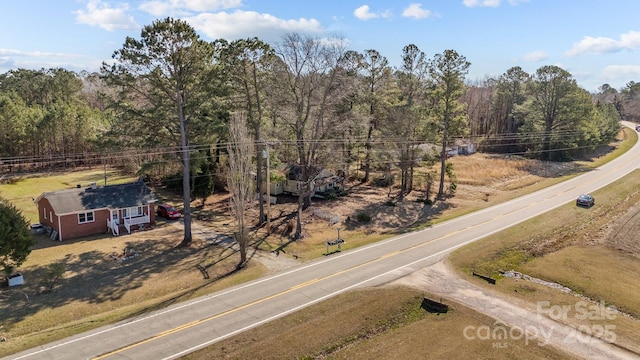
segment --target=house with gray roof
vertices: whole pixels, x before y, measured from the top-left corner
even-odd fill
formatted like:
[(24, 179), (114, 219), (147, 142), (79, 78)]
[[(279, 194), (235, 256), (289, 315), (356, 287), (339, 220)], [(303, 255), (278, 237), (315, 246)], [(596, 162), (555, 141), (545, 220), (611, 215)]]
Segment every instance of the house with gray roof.
[(50, 229), (51, 238), (59, 241), (110, 232), (114, 235), (118, 235), (125, 230), (130, 233), (132, 229), (139, 228), (155, 222), (155, 209), (156, 197), (143, 181), (99, 187), (93, 182), (87, 187), (78, 187), (71, 189), (43, 193), (34, 201), (38, 209), (40, 223)]
[[(344, 178), (336, 175), (326, 169), (317, 169), (313, 168), (309, 171), (311, 175), (310, 184), (311, 196), (316, 196), (321, 197), (319, 193), (329, 192), (341, 189), (343, 186)], [(283, 194), (299, 195), (300, 193), (306, 185), (302, 180), (304, 177), (304, 166), (293, 164), (287, 164), (282, 170), (286, 177), (286, 181), (283, 185)]]

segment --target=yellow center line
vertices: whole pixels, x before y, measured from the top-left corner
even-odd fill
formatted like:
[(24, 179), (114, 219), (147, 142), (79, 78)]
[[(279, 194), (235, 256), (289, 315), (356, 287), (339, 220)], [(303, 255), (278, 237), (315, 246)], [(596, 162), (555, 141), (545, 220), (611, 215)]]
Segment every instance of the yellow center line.
[(188, 328), (207, 322), (224, 316), (247, 308), (261, 303), (316, 283), (339, 275), (350, 271), (398, 254), (409, 249), (405, 249), (381, 256), (381, 257), (359, 264), (332, 274), (327, 275), (323, 277), (314, 279), (294, 286), (286, 290), (280, 292), (254, 301), (209, 317), (197, 320), (181, 325), (148, 338), (131, 344), (101, 355), (93, 358), (95, 360), (103, 359), (113, 355), (158, 339), (175, 333)]
[(383, 259), (392, 257), (401, 253), (408, 250), (410, 248), (408, 248), (403, 250), (398, 250), (381, 256), (378, 258), (374, 260), (377, 261), (378, 261)]
[(158, 339), (178, 332), (203, 323), (213, 320), (267, 301), (319, 282), (348, 272), (368, 265), (432, 243), (446, 238), (478, 225), (474, 225), (462, 230), (457, 230), (429, 241), (417, 244), (404, 249), (395, 251), (357, 265), (352, 266), (343, 270), (293, 286), (288, 289), (262, 298), (238, 307), (213, 315), (209, 317), (193, 321), (162, 332), (150, 337), (98, 356), (93, 358), (93, 360), (100, 360), (135, 347), (154, 341)]

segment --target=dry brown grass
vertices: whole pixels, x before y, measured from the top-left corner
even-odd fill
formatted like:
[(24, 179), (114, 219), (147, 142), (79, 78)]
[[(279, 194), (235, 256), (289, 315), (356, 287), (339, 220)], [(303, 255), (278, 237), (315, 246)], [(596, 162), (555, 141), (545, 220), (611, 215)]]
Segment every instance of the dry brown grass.
[[(600, 303), (586, 300), (573, 294), (568, 294), (553, 288), (544, 285), (512, 278), (503, 278), (490, 288), (495, 291), (507, 294), (520, 304), (527, 305), (530, 311), (537, 313), (538, 300), (544, 302), (543, 308), (554, 306), (564, 306), (568, 309), (566, 319), (554, 319), (575, 328), (597, 326), (614, 326), (611, 331), (615, 336), (615, 344), (634, 352), (640, 354), (640, 322), (636, 319), (630, 318), (622, 314), (610, 313), (606, 319), (581, 319), (585, 306), (599, 306)], [(476, 285), (487, 286), (485, 281), (469, 278), (469, 281), (473, 281)], [(576, 307), (579, 302), (583, 302), (580, 312), (576, 311)], [(603, 302), (604, 306), (611, 306), (609, 302)], [(589, 307), (589, 311), (596, 311)]]
[(614, 305), (620, 310), (640, 319), (640, 297), (636, 296), (640, 283), (638, 276), (640, 272), (640, 264), (638, 257), (629, 255), (608, 247), (576, 245), (567, 247), (558, 251), (539, 258), (534, 259), (522, 267), (523, 271), (533, 276), (545, 279), (550, 279), (567, 287), (596, 301), (603, 301)]
[[(506, 348), (497, 349), (487, 342), (477, 341), (466, 341), (460, 336), (465, 326), (492, 325), (494, 321), (467, 308), (453, 305), (453, 311), (445, 315), (427, 315), (423, 318), (392, 329), (372, 330), (371, 319), (378, 319), (378, 323), (385, 323), (390, 315), (387, 306), (405, 303), (412, 295), (402, 293), (396, 289), (376, 289), (380, 294), (377, 299), (372, 299), (372, 290), (345, 294), (227, 340), (190, 356), (194, 359), (225, 358), (241, 359), (258, 357), (270, 359), (281, 358), (320, 358), (353, 359), (388, 358), (409, 359), (436, 358), (469, 358), (470, 354), (476, 358), (510, 359), (515, 358), (569, 358), (553, 349), (528, 346), (519, 343), (509, 343)], [(438, 213), (436, 221), (447, 218), (446, 213), (468, 211), (469, 204), (476, 201), (471, 207), (489, 206), (494, 202), (514, 195), (501, 192), (506, 182), (511, 183), (505, 188), (529, 191), (558, 181), (554, 176), (569, 176), (578, 172), (581, 165), (536, 166), (525, 160), (481, 159), (472, 156), (461, 158), (458, 168), (464, 168), (464, 176), (458, 171), (463, 187), (472, 182), (465, 178), (478, 178), (481, 186), (469, 187), (480, 193), (488, 183), (492, 192), (484, 197), (474, 197), (465, 189), (450, 202), (456, 204)], [(522, 233), (535, 234), (542, 228), (543, 219), (534, 219), (527, 223), (529, 227), (513, 229), (495, 242), (483, 243), (465, 250), (469, 257), (466, 267), (470, 268), (476, 259), (499, 258), (505, 242), (516, 247)], [(536, 291), (554, 304), (567, 295), (539, 285), (526, 286), (506, 278), (498, 286), (518, 296)], [(620, 332), (618, 343), (633, 350), (638, 331), (637, 322), (621, 316), (615, 323)], [(392, 211), (379, 205), (386, 199), (378, 199), (378, 214), (383, 213), (386, 217), (379, 217), (373, 221), (385, 219), (385, 223), (393, 223), (387, 217), (395, 217), (404, 211), (405, 215), (410, 212), (405, 204), (396, 205)], [(320, 236), (306, 238), (303, 242), (310, 243), (315, 239), (330, 236), (330, 230), (319, 230)], [(588, 222), (602, 224), (608, 217), (595, 213)], [(504, 268), (509, 268), (513, 262), (523, 264), (525, 259), (514, 259), (507, 255)], [(341, 206), (340, 210), (362, 211), (363, 206), (361, 202), (350, 207)], [(516, 168), (508, 171), (487, 171), (487, 167), (492, 168), (512, 165)], [(567, 219), (551, 215), (548, 220), (557, 221), (557, 227), (565, 224)], [(332, 329), (326, 336), (320, 333), (318, 329)], [(496, 176), (492, 181), (484, 178), (485, 174)], [(542, 238), (553, 235), (553, 231), (538, 236)], [(314, 221), (306, 221), (307, 228), (312, 228)], [(529, 249), (536, 249), (535, 242), (529, 242)], [(484, 167), (474, 165), (487, 160)], [(562, 241), (554, 241), (554, 245), (566, 244)], [(467, 160), (475, 166), (464, 165)], [(523, 173), (523, 169), (528, 169), (529, 173)]]
[(519, 359), (571, 359), (564, 354), (549, 347), (541, 347), (534, 343), (525, 344), (524, 340), (507, 340), (498, 347), (490, 340), (466, 340), (464, 336), (465, 326), (491, 326), (495, 320), (455, 303), (448, 303), (451, 311), (441, 314), (428, 313), (420, 308), (423, 293), (407, 287), (395, 287), (360, 290), (346, 293), (248, 331), (186, 356), (185, 359), (392, 359), (460, 359), (464, 358)]
[[(241, 272), (235, 273), (235, 266), (239, 258), (227, 246), (213, 246), (196, 238), (190, 248), (174, 249), (182, 237), (181, 229), (169, 225), (165, 225), (155, 229), (118, 237), (102, 236), (59, 243), (42, 236), (38, 237), (38, 245), (21, 269), (25, 279), (25, 287), (3, 289), (0, 293), (0, 335), (9, 339), (0, 346), (1, 356), (120, 320), (136, 314), (141, 314), (265, 275), (266, 269), (256, 262), (252, 262), (249, 267)], [(64, 277), (52, 293), (45, 293), (38, 279), (44, 279), (47, 264), (62, 262), (66, 270)], [(133, 247), (138, 253), (139, 257), (122, 261), (110, 258), (111, 253), (121, 253), (124, 247)], [(207, 270), (208, 280), (195, 265), (199, 265)]]
[(634, 230), (640, 196), (637, 185), (640, 181), (640, 171), (636, 171), (608, 187), (595, 191), (597, 205), (589, 210), (568, 204), (487, 238), (471, 244), (454, 252), (449, 259), (459, 270), (461, 275), (483, 286), (487, 286), (471, 277), (472, 270), (499, 278), (496, 286), (489, 286), (493, 290), (516, 296), (530, 303), (534, 310), (537, 301), (547, 301), (555, 305), (574, 305), (581, 299), (531, 282), (500, 277), (500, 271), (514, 270), (569, 287), (575, 292), (589, 299), (612, 305), (635, 318), (630, 318), (621, 314), (608, 325), (615, 325), (616, 343), (640, 354), (640, 323), (640, 302), (637, 297), (640, 269), (640, 233)]
[(638, 232), (626, 232), (627, 237), (622, 237), (616, 229), (623, 229), (623, 224), (619, 222), (636, 213), (635, 204), (640, 202), (640, 192), (637, 187), (640, 177), (640, 171), (636, 171), (610, 186), (594, 192), (598, 205), (590, 209), (585, 209), (570, 203), (522, 223), (516, 227), (507, 229), (486, 239), (471, 244), (455, 252), (452, 258), (456, 261), (457, 266), (467, 271), (476, 270), (489, 275), (497, 276), (502, 271), (516, 269), (530, 260), (557, 251), (574, 244), (612, 243), (607, 239), (610, 234), (617, 234), (616, 247), (623, 243), (628, 243), (626, 248), (631, 249), (638, 239), (632, 240)]
[[(285, 250), (303, 259), (315, 258), (326, 251), (322, 244), (337, 237), (337, 227), (341, 228), (341, 237), (348, 240), (343, 249), (365, 245), (396, 234), (421, 228), (502, 202), (560, 181), (560, 177), (577, 173), (585, 168), (575, 163), (557, 164), (540, 162), (519, 157), (502, 157), (483, 154), (468, 155), (451, 158), (458, 180), (458, 188), (454, 196), (450, 196), (445, 202), (439, 201), (430, 206), (421, 201), (425, 198), (424, 189), (419, 181), (414, 182), (415, 189), (398, 202), (396, 196), (399, 190), (395, 188), (389, 193), (388, 188), (377, 188), (355, 182), (347, 185), (349, 195), (333, 200), (314, 199), (312, 207), (303, 214), (303, 241), (289, 242), (291, 232), (284, 231), (295, 226), (294, 218), (288, 215), (295, 214), (297, 198), (283, 196), (279, 197), (279, 203), (272, 207), (272, 234), (263, 245), (264, 250), (278, 249), (283, 244), (287, 244)], [(219, 212), (227, 200), (225, 196), (212, 197), (201, 210)], [(371, 222), (357, 222), (359, 212), (371, 216)], [(327, 218), (340, 217), (340, 223), (330, 226)], [(265, 234), (263, 228), (255, 233), (256, 238), (263, 238)], [(230, 218), (222, 219), (218, 217), (218, 222), (234, 222)], [(253, 215), (256, 222), (259, 214), (254, 210)], [(324, 218), (313, 213), (326, 214)]]
[[(25, 274), (26, 286), (15, 289), (2, 289), (0, 293), (0, 335), (9, 339), (0, 346), (1, 356), (99, 326), (260, 276), (268, 270), (255, 262), (246, 270), (229, 275), (237, 260), (226, 248), (196, 241), (192, 248), (176, 251), (173, 247), (181, 238), (181, 232), (165, 227), (119, 238), (99, 237), (62, 243), (41, 239), (40, 244), (20, 270)], [(305, 260), (321, 256), (325, 251), (324, 241), (337, 237), (336, 226), (342, 227), (341, 236), (346, 239), (345, 249), (376, 241), (384, 237), (486, 207), (557, 181), (554, 176), (579, 171), (582, 165), (553, 174), (556, 168), (545, 166), (542, 173), (533, 165), (520, 159), (485, 158), (478, 154), (453, 159), (460, 162), (455, 168), (461, 183), (456, 196), (430, 207), (414, 201), (425, 195), (415, 190), (402, 202), (391, 207), (384, 204), (388, 201), (386, 190), (360, 186), (353, 187), (349, 196), (335, 201), (317, 201), (312, 208), (323, 209), (341, 216), (341, 223), (329, 227), (327, 220), (304, 213), (305, 238), (289, 244), (284, 250)], [(453, 312), (426, 322), (420, 321), (384, 331), (388, 336), (377, 336), (375, 341), (361, 340), (335, 354), (355, 356), (350, 349), (369, 347), (392, 359), (396, 347), (409, 354), (412, 347), (420, 357), (426, 353), (441, 354), (455, 344), (460, 356), (478, 353), (497, 358), (509, 358), (527, 356), (531, 351), (514, 346), (514, 353), (502, 351), (496, 353), (486, 344), (460, 344), (460, 334), (446, 329), (476, 321), (478, 315), (463, 307), (455, 307)], [(355, 297), (338, 298), (325, 309), (314, 315), (315, 307), (309, 308), (305, 319), (317, 319), (316, 327), (327, 324), (323, 331), (336, 331), (322, 314), (329, 314), (332, 320), (338, 316), (352, 326), (344, 331), (358, 335), (363, 327), (360, 316), (368, 320), (385, 318), (398, 311), (385, 312), (385, 304), (374, 305), (368, 296), (350, 295)], [(222, 195), (208, 200), (206, 206), (198, 207), (194, 204), (195, 215), (213, 232), (228, 234), (232, 231), (230, 218), (225, 216), (226, 198)], [(262, 228), (252, 234), (263, 249), (272, 250), (289, 241), (284, 231), (292, 204), (278, 204), (273, 210), (281, 216), (274, 217), (274, 234), (266, 238)], [(66, 262), (68, 272), (57, 290), (50, 294), (43, 294), (37, 281), (48, 263)], [(124, 263), (111, 260), (108, 255), (125, 247), (132, 246), (140, 253), (140, 257)], [(280, 345), (295, 353), (296, 347), (286, 345), (266, 335), (272, 332), (281, 333), (287, 328), (267, 331), (249, 341), (257, 341), (263, 337), (272, 339), (271, 344), (263, 343), (265, 349)], [(366, 211), (372, 214), (373, 222), (364, 224), (353, 221), (355, 213)], [(396, 298), (384, 293), (381, 297), (387, 305), (407, 304), (407, 298)], [(439, 341), (425, 341), (424, 335), (433, 328), (438, 328), (434, 335)], [(208, 267), (210, 279), (204, 279), (196, 264)], [(536, 353), (536, 348), (531, 358), (556, 357), (553, 353)], [(334, 345), (323, 344), (308, 352), (322, 351)], [(38, 195), (44, 188), (40, 187), (34, 194), (19, 195), (25, 198)], [(494, 174), (494, 181), (483, 178), (479, 174)], [(404, 338), (408, 339), (403, 348), (396, 345)], [(366, 315), (361, 315), (356, 309), (366, 309)], [(416, 314), (411, 309), (400, 314)], [(505, 167), (514, 167), (510, 171), (498, 170)], [(527, 169), (533, 172), (519, 177)], [(422, 328), (412, 328), (416, 324), (424, 324)], [(476, 184), (469, 179), (483, 179)], [(485, 166), (481, 169), (476, 165), (483, 162)], [(345, 344), (344, 336), (337, 344)], [(306, 339), (314, 336), (306, 332)]]
[[(458, 178), (459, 183), (478, 186), (489, 186), (499, 182), (510, 182), (525, 177), (529, 177), (534, 179), (544, 173), (544, 164), (539, 161), (517, 157), (502, 157), (485, 154), (475, 154), (472, 156), (461, 156), (450, 159), (454, 166), (455, 171), (459, 173)], [(526, 186), (526, 182), (521, 183)]]

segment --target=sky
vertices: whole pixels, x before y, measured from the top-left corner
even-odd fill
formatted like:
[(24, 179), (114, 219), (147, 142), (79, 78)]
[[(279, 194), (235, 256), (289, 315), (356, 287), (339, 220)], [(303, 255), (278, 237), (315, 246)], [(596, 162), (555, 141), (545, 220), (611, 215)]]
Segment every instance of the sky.
[(97, 72), (102, 63), (111, 61), (112, 54), (121, 48), (128, 36), (140, 40), (142, 28), (168, 17), (184, 20), (192, 26), (204, 40), (211, 41), (222, 38), (230, 41), (243, 38), (255, 37), (276, 46), (285, 33), (298, 33), (320, 38), (341, 37), (346, 41), (348, 49), (358, 51), (374, 49), (387, 58), (392, 66), (399, 67), (403, 47), (413, 43), (430, 58), (447, 50), (454, 50), (471, 63), (466, 80), (473, 82), (499, 76), (515, 65), (531, 74), (544, 65), (559, 66), (571, 73), (579, 86), (593, 93), (604, 83), (619, 90), (631, 81), (640, 82), (640, 1), (634, 0), (144, 0), (137, 1), (115, 0), (0, 0), (0, 73), (18, 69), (40, 70), (59, 67), (76, 72)]

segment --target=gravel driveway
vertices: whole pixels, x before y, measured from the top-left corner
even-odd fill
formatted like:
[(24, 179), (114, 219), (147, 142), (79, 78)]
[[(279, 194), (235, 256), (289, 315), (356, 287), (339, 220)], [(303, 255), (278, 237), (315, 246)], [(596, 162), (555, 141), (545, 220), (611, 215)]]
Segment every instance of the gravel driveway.
[(523, 330), (527, 332), (525, 338), (529, 338), (529, 345), (552, 346), (565, 351), (573, 355), (587, 359), (639, 359), (638, 355), (584, 333), (576, 333), (576, 329), (556, 321), (547, 316), (541, 316), (535, 311), (501, 294), (490, 292), (460, 278), (457, 274), (441, 261), (396, 281), (392, 284), (411, 286), (460, 303), (472, 309), (495, 319), (497, 326), (504, 324), (507, 328)]

